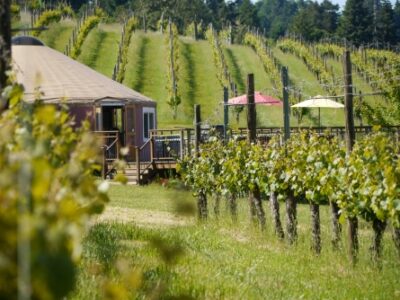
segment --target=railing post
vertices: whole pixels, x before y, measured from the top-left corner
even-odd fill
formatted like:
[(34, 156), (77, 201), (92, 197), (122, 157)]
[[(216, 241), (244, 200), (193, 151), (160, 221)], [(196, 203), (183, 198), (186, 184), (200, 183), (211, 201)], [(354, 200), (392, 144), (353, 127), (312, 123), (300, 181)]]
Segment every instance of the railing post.
[(102, 146), (102, 178), (105, 179), (106, 179), (107, 170), (106, 169), (107, 165), (106, 167), (106, 147), (104, 146)]
[(191, 129), (186, 129), (187, 131), (187, 155), (190, 155), (191, 153)]
[(180, 131), (180, 159), (183, 159), (184, 155), (184, 131), (182, 128)]
[(119, 150), (120, 146), (119, 142), (120, 144), (119, 136), (119, 132), (116, 132), (116, 153), (117, 151), (116, 156), (117, 160), (119, 160), (120, 151)]
[(135, 148), (136, 164), (137, 180), (137, 182), (140, 186), (140, 148), (136, 146)]
[(154, 144), (155, 140), (154, 142), (154, 138), (153, 134), (151, 134), (150, 141), (150, 160), (153, 164), (154, 160), (154, 147), (155, 149), (154, 145), (155, 146)]

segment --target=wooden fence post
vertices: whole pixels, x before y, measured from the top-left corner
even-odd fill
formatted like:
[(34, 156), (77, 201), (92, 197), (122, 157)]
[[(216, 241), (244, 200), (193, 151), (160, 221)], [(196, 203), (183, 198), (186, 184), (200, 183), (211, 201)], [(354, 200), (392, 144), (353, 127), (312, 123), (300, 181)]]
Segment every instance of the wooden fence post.
[(226, 87), (224, 87), (224, 140), (227, 140), (227, 132), (229, 124), (229, 106), (227, 105), (228, 103), (228, 88)]
[(350, 55), (350, 51), (345, 51), (343, 60), (343, 64), (345, 84), (344, 92), (345, 96), (345, 111), (346, 125), (345, 123), (346, 131), (346, 141), (347, 153), (350, 154), (352, 150), (354, 144), (355, 138), (354, 119), (353, 112), (353, 98), (352, 75), (352, 71)]
[(283, 110), (284, 116), (283, 114), (284, 120), (284, 139), (287, 140), (290, 138), (290, 107), (289, 103), (288, 86), (288, 68), (286, 67), (282, 67), (281, 73), (283, 88), (282, 92), (283, 94)]
[[(249, 143), (255, 143), (257, 138), (256, 133), (256, 107), (254, 93), (254, 74), (248, 74), (247, 81), (247, 101), (248, 117), (247, 121), (248, 129), (248, 134), (247, 138)], [(251, 219), (254, 223), (258, 219), (259, 224), (261, 229), (265, 229), (266, 220), (265, 219), (265, 213), (262, 206), (261, 195), (260, 189), (257, 185), (253, 190), (249, 192), (249, 196), (250, 214)]]
[(181, 129), (180, 132), (180, 159), (183, 159), (184, 155), (184, 129)]
[(140, 180), (140, 149), (137, 145), (135, 148), (136, 164), (137, 180), (138, 185), (140, 185), (141, 181)]
[[(355, 141), (354, 116), (353, 118), (353, 98), (352, 75), (350, 52), (346, 50), (343, 56), (343, 65), (345, 84), (344, 90), (345, 96), (345, 122), (346, 146), (347, 154), (350, 155)], [(353, 264), (355, 264), (357, 259), (358, 247), (358, 221), (357, 217), (348, 217), (348, 222), (349, 252), (350, 258)]]
[(187, 155), (190, 155), (191, 153), (191, 129), (187, 128), (189, 129), (186, 129), (187, 137)]
[(106, 155), (106, 146), (103, 146), (102, 149), (102, 178), (105, 179), (106, 179), (107, 170)]
[(247, 81), (247, 108), (248, 112), (247, 119), (247, 125), (248, 133), (247, 138), (249, 143), (252, 143), (256, 141), (256, 109), (255, 105), (254, 88), (254, 75), (252, 74), (248, 74)]

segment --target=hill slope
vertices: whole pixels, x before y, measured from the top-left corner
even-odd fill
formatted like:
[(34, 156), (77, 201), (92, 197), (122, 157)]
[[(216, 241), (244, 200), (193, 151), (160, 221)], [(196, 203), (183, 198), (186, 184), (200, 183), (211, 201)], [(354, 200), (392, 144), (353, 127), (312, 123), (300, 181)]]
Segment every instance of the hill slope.
[[(168, 95), (166, 87), (168, 74), (167, 65), (167, 47), (165, 41), (165, 36), (159, 33), (136, 31), (132, 36), (128, 52), (128, 61), (123, 84), (157, 101), (158, 105), (158, 127), (192, 126), (193, 112), (193, 104), (201, 104), (203, 122), (213, 124), (221, 124), (223, 119), (223, 90), (217, 79), (211, 46), (207, 41), (196, 41), (187, 37), (180, 37), (180, 44), (179, 77), (178, 88), (182, 101), (178, 108), (178, 115), (176, 119), (172, 119), (172, 111), (166, 102)], [(121, 35), (121, 24), (100, 24), (97, 28), (91, 31), (84, 43), (78, 60), (111, 78), (118, 54), (118, 45)], [(239, 94), (245, 93), (246, 87), (247, 74), (252, 72), (255, 76), (255, 89), (267, 94), (282, 93), (273, 89), (270, 79), (257, 55), (250, 47), (238, 45), (225, 45), (223, 52), (233, 79), (237, 85)], [(272, 48), (274, 55), (282, 65), (288, 66), (290, 83), (301, 90), (303, 100), (316, 95), (327, 95), (324, 90), (302, 61), (293, 55), (283, 52), (277, 48)], [(46, 44), (60, 51), (64, 50), (72, 31), (74, 24), (71, 20), (65, 20), (57, 24), (52, 24), (48, 30), (42, 33), (40, 37)], [(267, 107), (261, 105), (257, 107), (258, 126), (283, 126), (282, 107)], [(321, 109), (321, 120), (323, 125), (344, 125), (344, 110)], [(317, 125), (318, 109), (311, 109), (300, 125), (294, 117), (290, 118), (292, 126), (301, 125)], [(246, 126), (246, 114), (244, 110), (236, 121), (237, 114), (235, 108), (230, 108), (231, 127)], [(354, 83), (359, 91), (371, 92), (371, 88), (358, 76), (354, 74)], [(337, 77), (343, 77), (341, 63), (330, 59), (326, 62), (334, 71)], [(374, 103), (374, 98), (368, 97), (369, 103)]]

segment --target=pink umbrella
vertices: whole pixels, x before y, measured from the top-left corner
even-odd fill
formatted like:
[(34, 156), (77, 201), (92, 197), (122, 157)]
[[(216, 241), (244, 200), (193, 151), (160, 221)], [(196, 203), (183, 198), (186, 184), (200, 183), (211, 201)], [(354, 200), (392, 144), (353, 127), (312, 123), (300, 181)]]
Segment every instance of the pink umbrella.
[[(255, 102), (256, 104), (260, 104), (272, 106), (281, 106), (284, 104), (278, 99), (276, 99), (271, 96), (261, 94), (260, 92), (255, 92)], [(247, 103), (247, 95), (245, 94), (240, 96), (239, 96), (228, 100), (228, 105), (246, 105)]]

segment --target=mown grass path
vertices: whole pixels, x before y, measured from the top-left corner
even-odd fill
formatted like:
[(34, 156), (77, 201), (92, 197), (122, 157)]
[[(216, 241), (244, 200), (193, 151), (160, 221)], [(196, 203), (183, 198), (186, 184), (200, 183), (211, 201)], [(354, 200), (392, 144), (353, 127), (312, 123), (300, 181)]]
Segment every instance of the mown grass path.
[(82, 46), (82, 51), (77, 60), (89, 66), (99, 72), (111, 78), (118, 54), (118, 46), (121, 36), (121, 26), (118, 24), (100, 24), (99, 26), (91, 31)]
[[(200, 104), (201, 106), (201, 112), (203, 121), (209, 121), (215, 124), (221, 123), (223, 116), (223, 108), (221, 104), (223, 100), (223, 91), (216, 77), (216, 69), (214, 65), (212, 50), (207, 41), (198, 41), (196, 42), (189, 38), (181, 38), (182, 43), (186, 45), (182, 48), (188, 50), (186, 53), (191, 55), (181, 55), (181, 58), (185, 59), (183, 64), (184, 66), (182, 91), (187, 94), (183, 100), (187, 105)], [(193, 115), (193, 107), (191, 107), (191, 118)], [(194, 123), (191, 119), (189, 124)]]

